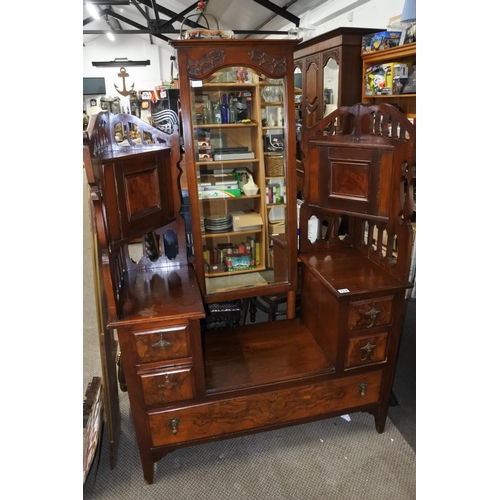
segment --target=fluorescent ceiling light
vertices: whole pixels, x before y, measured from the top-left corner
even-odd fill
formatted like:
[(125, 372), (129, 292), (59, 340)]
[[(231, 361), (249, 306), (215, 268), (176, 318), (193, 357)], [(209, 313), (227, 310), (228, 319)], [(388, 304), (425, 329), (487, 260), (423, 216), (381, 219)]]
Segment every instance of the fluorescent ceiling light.
[(100, 18), (98, 9), (93, 5), (91, 4), (87, 4), (87, 7), (91, 15), (94, 19), (99, 20)]
[(107, 37), (112, 41), (116, 40), (115, 39), (114, 35), (112, 33), (108, 32), (107, 34), (106, 32)]

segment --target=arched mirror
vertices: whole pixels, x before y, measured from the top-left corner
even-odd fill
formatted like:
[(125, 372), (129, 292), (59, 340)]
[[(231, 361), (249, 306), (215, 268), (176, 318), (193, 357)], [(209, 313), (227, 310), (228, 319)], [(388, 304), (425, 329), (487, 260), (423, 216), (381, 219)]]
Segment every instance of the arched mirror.
[(324, 100), (323, 107), (323, 117), (334, 111), (338, 106), (339, 73), (339, 67), (337, 63), (333, 58), (329, 58), (324, 68), (323, 77)]
[(302, 71), (300, 66), (296, 66), (294, 70), (294, 108), (295, 118), (296, 140), (297, 145), (296, 156), (299, 161), (302, 159), (300, 152), (301, 130), (303, 124), (302, 109)]

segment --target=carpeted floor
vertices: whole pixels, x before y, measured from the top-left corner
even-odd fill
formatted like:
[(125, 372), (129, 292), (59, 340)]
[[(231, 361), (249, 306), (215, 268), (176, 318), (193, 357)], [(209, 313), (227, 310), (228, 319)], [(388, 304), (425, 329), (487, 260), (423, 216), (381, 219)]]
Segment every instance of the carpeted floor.
[[(416, 456), (413, 448), (389, 418), (383, 435), (376, 432), (373, 416), (362, 413), (349, 414), (350, 420), (339, 417), (258, 434), (181, 449), (163, 458), (156, 466), (154, 484), (144, 484), (127, 395), (120, 392), (120, 407), (122, 418), (122, 433), (117, 465), (114, 470), (110, 470), (106, 431), (104, 431), (100, 460), (95, 462), (83, 490), (83, 499), (122, 500), (130, 499), (223, 500), (255, 499), (264, 500), (321, 500), (325, 499), (354, 500), (408, 500), (416, 498)], [(87, 188), (84, 174), (83, 245), (83, 393), (94, 376), (101, 376), (92, 275), (90, 226), (87, 199)], [(390, 408), (389, 415), (405, 422), (406, 402), (414, 405), (411, 394), (407, 398), (404, 384), (400, 386), (399, 395), (395, 382), (395, 394), (399, 404)], [(414, 440), (415, 428), (410, 424), (406, 430), (410, 438)], [(406, 361), (398, 366), (398, 371), (411, 370)]]

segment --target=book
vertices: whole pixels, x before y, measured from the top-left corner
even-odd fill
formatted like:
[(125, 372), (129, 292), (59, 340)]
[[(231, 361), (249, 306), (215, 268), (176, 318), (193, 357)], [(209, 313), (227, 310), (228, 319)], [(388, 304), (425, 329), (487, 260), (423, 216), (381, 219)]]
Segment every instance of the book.
[(255, 153), (253, 152), (245, 152), (247, 153), (241, 152), (243, 153), (234, 153), (214, 154), (214, 160), (219, 160), (217, 161), (226, 160), (250, 159), (255, 159)]

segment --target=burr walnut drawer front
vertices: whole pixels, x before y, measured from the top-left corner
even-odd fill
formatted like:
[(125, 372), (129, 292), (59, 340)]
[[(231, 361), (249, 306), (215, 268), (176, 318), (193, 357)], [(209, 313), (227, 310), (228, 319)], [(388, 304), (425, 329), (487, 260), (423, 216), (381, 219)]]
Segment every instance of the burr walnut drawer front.
[(348, 314), (348, 328), (349, 332), (355, 332), (360, 330), (369, 329), (374, 327), (390, 325), (392, 321), (392, 310), (393, 296), (380, 297), (350, 302)]
[(152, 362), (173, 360), (191, 356), (189, 345), (188, 330), (188, 325), (180, 325), (178, 326), (171, 326), (159, 329), (138, 332), (134, 332), (137, 362), (140, 363), (148, 363)]
[(192, 365), (185, 365), (183, 366), (175, 366), (147, 371), (148, 370), (140, 371), (138, 375), (141, 382), (145, 404), (150, 405), (190, 399), (194, 397), (195, 391), (194, 380), (192, 372)]
[(387, 346), (388, 332), (384, 332), (376, 334), (370, 335), (365, 335), (358, 337), (350, 338), (348, 344), (345, 362), (345, 367), (349, 368), (368, 365), (370, 364), (384, 362), (386, 359), (386, 350)]
[(378, 402), (382, 375), (382, 370), (368, 373), (352, 375), (348, 377), (303, 385), (298, 387), (271, 391), (228, 399), (202, 403), (192, 407), (148, 413), (152, 443), (155, 447), (213, 437), (225, 434), (287, 423), (314, 416), (325, 415)]

